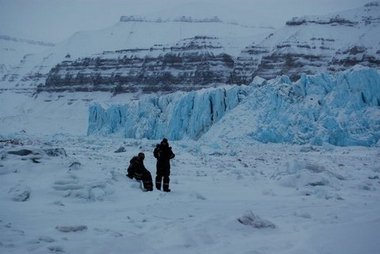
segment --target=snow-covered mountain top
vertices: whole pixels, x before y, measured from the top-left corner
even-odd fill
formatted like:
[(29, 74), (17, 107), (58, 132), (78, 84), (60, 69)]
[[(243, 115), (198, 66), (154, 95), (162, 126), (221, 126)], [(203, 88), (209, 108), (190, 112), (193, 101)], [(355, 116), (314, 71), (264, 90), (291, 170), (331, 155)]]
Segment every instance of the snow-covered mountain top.
[(14, 82), (12, 83), (5, 82), (0, 85), (3, 89), (14, 88), (16, 83), (20, 87), (28, 87), (35, 86), (46, 81), (37, 78), (31, 86), (30, 76), (35, 76), (40, 77), (47, 74), (54, 66), (70, 57), (70, 59), (74, 59), (86, 57), (106, 51), (111, 51), (137, 49), (150, 49), (156, 47), (172, 47), (181, 40), (201, 36), (215, 37), (219, 39), (221, 46), (224, 52), (236, 57), (244, 47), (254, 41), (263, 39), (269, 31), (274, 31), (270, 28), (246, 27), (220, 22), (163, 22), (159, 23), (153, 22), (118, 22), (114, 25), (104, 29), (77, 32), (67, 39), (59, 43), (45, 51), (28, 57), (19, 65), (12, 69), (8, 67), (8, 75), (4, 80)]
[(0, 30), (2, 34), (7, 34), (14, 37), (30, 38), (34, 40), (51, 41), (55, 43), (62, 41), (78, 31), (94, 30), (109, 27), (122, 16), (140, 16), (154, 18), (171, 19), (182, 16), (200, 18), (216, 16), (226, 22), (236, 22), (244, 25), (281, 27), (289, 17), (307, 15), (321, 15), (329, 12), (353, 8), (363, 5), (363, 0), (273, 0), (194, 0), (110, 0), (106, 1), (100, 0), (67, 0), (63, 1), (55, 0), (32, 0), (28, 1), (20, 0), (0, 0)]
[(326, 24), (334, 26), (341, 25), (346, 26), (365, 25), (369, 25), (373, 23), (377, 24), (380, 23), (380, 2), (376, 1), (374, 2), (370, 2), (364, 5), (363, 7), (349, 10), (332, 13), (327, 15), (313, 16), (294, 17), (290, 20), (286, 22), (286, 25), (293, 26), (307, 24)]
[(0, 35), (0, 40), (9, 41), (17, 42), (21, 43), (25, 43), (33, 45), (38, 45), (43, 46), (52, 47), (56, 44), (53, 43), (41, 41), (38, 41), (27, 39), (13, 37), (6, 35)]
[(365, 45), (373, 45), (379, 47), (380, 39), (379, 37), (368, 38), (364, 40), (362, 37), (371, 35), (380, 29), (380, 2), (373, 2), (361, 7), (344, 11), (336, 12), (327, 15), (317, 16), (313, 16), (293, 17), (291, 20), (287, 21), (285, 26), (278, 30), (272, 35), (268, 36), (263, 43), (267, 45), (272, 45), (278, 43), (279, 40), (286, 41), (305, 41), (314, 38), (315, 42), (321, 39), (326, 40), (327, 43), (332, 42), (341, 46), (356, 42), (351, 40), (363, 39), (362, 40)]
[(153, 22), (157, 23), (176, 22), (199, 23), (218, 23), (223, 21), (221, 20), (216, 16), (209, 18), (194, 18), (190, 16), (183, 16), (172, 19), (168, 18), (159, 18), (161, 17), (156, 18), (152, 18), (140, 16), (121, 16), (120, 21), (121, 22)]
[(22, 38), (12, 37), (11, 36), (2, 34), (0, 37), (0, 66), (3, 66), (4, 70), (0, 68), (0, 75), (6, 73), (6, 69), (11, 69), (11, 67), (20, 64), (20, 60), (21, 61), (26, 59), (28, 55), (41, 53), (54, 47), (54, 44), (49, 42), (31, 40)]
[(333, 72), (339, 70), (344, 70), (357, 64), (377, 68), (380, 64), (380, 8), (378, 2), (373, 2), (362, 7), (320, 16), (306, 16), (294, 18), (287, 22), (285, 26), (271, 33), (260, 43), (255, 42), (245, 48), (239, 56), (234, 73), (234, 79), (236, 83), (246, 83), (252, 80), (256, 75), (268, 79), (272, 79), (279, 75), (288, 75), (293, 80), (297, 80), (302, 73), (315, 74), (328, 71)]
[(124, 22), (122, 21), (109, 28), (95, 31), (88, 31), (78, 32), (63, 42), (57, 45), (55, 51), (60, 51), (69, 53), (75, 57), (87, 56), (94, 53), (98, 53), (107, 50), (113, 50), (143, 48), (149, 48), (156, 44), (171, 45), (183, 39), (198, 36), (206, 36), (219, 38), (224, 42), (224, 46), (228, 54), (237, 55), (243, 47), (251, 42), (263, 37), (268, 33), (274, 30), (269, 28), (262, 28), (238, 26), (234, 24), (219, 22), (142, 22), (138, 21)]

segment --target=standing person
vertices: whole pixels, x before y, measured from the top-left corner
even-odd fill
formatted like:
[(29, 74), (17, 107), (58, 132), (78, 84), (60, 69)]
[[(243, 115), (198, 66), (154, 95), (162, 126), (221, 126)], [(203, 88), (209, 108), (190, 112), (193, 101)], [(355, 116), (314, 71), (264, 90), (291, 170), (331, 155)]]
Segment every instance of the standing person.
[(134, 178), (138, 181), (142, 181), (144, 189), (142, 190), (149, 191), (153, 191), (153, 186), (151, 173), (145, 168), (143, 161), (145, 157), (144, 153), (140, 152), (137, 156), (135, 156), (130, 160), (130, 164), (128, 168), (128, 172), (127, 176), (132, 179)]
[(156, 169), (157, 167), (156, 178), (156, 188), (161, 191), (161, 184), (163, 180), (163, 191), (166, 192), (170, 192), (169, 186), (170, 178), (169, 179), (170, 173), (170, 160), (174, 158), (175, 156), (176, 155), (172, 152), (172, 148), (169, 145), (168, 141), (165, 137), (161, 142), (161, 143), (156, 145), (156, 147), (153, 152), (154, 156), (157, 160)]

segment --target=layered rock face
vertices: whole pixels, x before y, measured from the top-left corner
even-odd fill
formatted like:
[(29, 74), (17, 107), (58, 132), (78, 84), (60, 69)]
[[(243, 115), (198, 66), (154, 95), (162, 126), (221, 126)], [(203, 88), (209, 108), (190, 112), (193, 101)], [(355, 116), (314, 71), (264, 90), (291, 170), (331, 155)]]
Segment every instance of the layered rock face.
[(149, 92), (159, 90), (191, 90), (217, 83), (227, 83), (234, 64), (232, 57), (223, 52), (223, 48), (216, 37), (197, 36), (192, 38), (182, 40), (172, 47), (166, 47), (162, 45), (156, 45), (150, 48), (113, 51), (105, 52), (96, 56), (77, 59), (72, 61), (68, 60), (56, 65), (49, 73), (45, 85), (39, 87), (39, 91), (62, 91), (66, 90), (85, 91), (112, 91), (116, 93), (140, 90)]
[(325, 16), (294, 18), (287, 22), (285, 27), (270, 35), (261, 43), (248, 46), (237, 59), (231, 80), (236, 83), (249, 83), (256, 75), (270, 80), (279, 75), (287, 75), (293, 80), (297, 80), (302, 73), (309, 74), (315, 74), (327, 71), (337, 71), (344, 70), (357, 64), (376, 68), (380, 67), (380, 48), (378, 35), (380, 31), (380, 2), (372, 2), (361, 8), (332, 15)]
[[(315, 16), (294, 18), (287, 22), (284, 27), (269, 35), (259, 43), (255, 43), (243, 49), (240, 54), (236, 53), (225, 53), (232, 52), (225, 49), (231, 45), (225, 37), (211, 36), (194, 36), (179, 41), (173, 46), (172, 42), (139, 47), (108, 51), (79, 58), (69, 56), (50, 70), (44, 83), (38, 86), (38, 91), (110, 91), (116, 93), (142, 91), (147, 92), (162, 91), (191, 90), (223, 84), (249, 84), (256, 75), (266, 79), (272, 79), (278, 76), (286, 75), (293, 81), (298, 80), (302, 74), (316, 74), (324, 72), (333, 72), (345, 70), (357, 64), (374, 68), (380, 68), (380, 2), (372, 2), (360, 8), (324, 16)], [(139, 19), (135, 17), (121, 17), (121, 23), (131, 23), (136, 22), (161, 26), (181, 22), (182, 25), (191, 22), (198, 24), (222, 24), (217, 18), (197, 20), (184, 17), (177, 21)], [(41, 75), (33, 76), (33, 71), (27, 78), (38, 82), (46, 77)], [(193, 34), (205, 34), (201, 30), (202, 26), (197, 26)], [(166, 35), (160, 34), (158, 38)]]

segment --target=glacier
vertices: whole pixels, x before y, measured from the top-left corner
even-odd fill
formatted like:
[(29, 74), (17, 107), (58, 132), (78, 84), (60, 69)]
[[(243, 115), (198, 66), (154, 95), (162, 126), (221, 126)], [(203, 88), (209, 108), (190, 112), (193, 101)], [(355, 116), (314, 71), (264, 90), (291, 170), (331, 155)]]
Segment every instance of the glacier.
[(293, 83), (285, 76), (279, 77), (266, 85), (254, 90), (247, 100), (248, 108), (256, 114), (255, 120), (257, 124), (249, 134), (252, 138), (265, 143), (271, 142), (278, 143), (307, 144), (321, 145), (325, 143), (340, 146), (351, 146), (355, 145), (366, 146), (373, 146), (379, 141), (380, 135), (380, 78), (378, 70), (363, 68), (353, 68), (348, 71), (339, 73), (334, 76), (330, 74), (309, 75), (302, 75), (298, 81)]
[(107, 108), (97, 103), (92, 104), (89, 109), (89, 116), (88, 135), (119, 135), (126, 138), (137, 138), (158, 139), (166, 137), (172, 140), (178, 140), (186, 138), (197, 140), (208, 131), (218, 133), (220, 137), (229, 136), (243, 126), (249, 126), (248, 131), (239, 132), (243, 137), (265, 143), (280, 143), (321, 145), (325, 143), (340, 146), (372, 146), (378, 144), (380, 136), (380, 78), (379, 71), (375, 69), (356, 66), (350, 70), (334, 74), (302, 75), (298, 81), (293, 82), (286, 76), (281, 76), (271, 80), (257, 78), (248, 86), (226, 86), (189, 92), (180, 92), (164, 95), (149, 95), (137, 100), (132, 100), (122, 104), (112, 105)]
[(218, 88), (203, 89), (198, 91), (188, 92), (178, 92), (161, 96), (155, 95), (150, 95), (138, 100), (132, 100), (123, 105), (111, 105), (108, 109), (104, 109), (100, 104), (96, 103), (92, 104), (89, 109), (89, 119), (88, 134), (95, 134), (110, 135), (112, 134), (121, 135), (127, 138), (139, 138), (158, 139), (164, 137), (174, 140), (179, 140), (187, 137), (193, 139), (197, 139), (211, 127), (216, 122), (223, 117), (225, 113), (238, 105), (248, 93), (250, 87), (246, 86), (223, 86)]

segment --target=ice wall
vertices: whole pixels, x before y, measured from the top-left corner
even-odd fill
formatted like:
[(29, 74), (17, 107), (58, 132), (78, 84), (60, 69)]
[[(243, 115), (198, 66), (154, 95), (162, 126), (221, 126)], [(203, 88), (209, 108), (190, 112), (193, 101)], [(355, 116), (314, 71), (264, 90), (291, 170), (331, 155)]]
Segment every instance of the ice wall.
[(246, 86), (228, 86), (224, 87), (205, 89), (199, 91), (187, 92), (178, 92), (162, 96), (156, 96), (152, 95), (141, 99), (137, 101), (131, 101), (123, 105), (113, 105), (106, 109), (98, 104), (93, 104), (89, 110), (89, 121), (88, 134), (114, 135), (120, 135), (127, 138), (139, 138), (158, 139), (166, 137), (172, 140), (177, 140), (185, 138), (197, 139), (204, 133), (228, 111), (237, 106), (244, 96), (248, 94), (250, 87)]
[(217, 142), (220, 138), (228, 137), (241, 140), (252, 139), (262, 142), (305, 144), (309, 143), (319, 145), (326, 143), (341, 146), (361, 145), (368, 146), (378, 144), (380, 137), (380, 76), (378, 70), (367, 68), (355, 68), (350, 70), (333, 75), (325, 74), (310, 76), (303, 75), (297, 82), (291, 82), (289, 78), (284, 76), (268, 81), (257, 79), (249, 86), (227, 86), (219, 88), (212, 88), (189, 92), (179, 92), (163, 96), (151, 96), (121, 105), (114, 105), (106, 109), (98, 104), (91, 105), (90, 110), (88, 134), (119, 135), (129, 138), (138, 138), (159, 139), (165, 136), (174, 141), (185, 138), (198, 139), (211, 128), (207, 136)]
[(250, 125), (249, 131), (243, 134), (261, 142), (304, 144), (309, 143), (319, 145), (325, 143), (341, 146), (349, 146), (353, 145), (370, 146), (378, 143), (380, 136), (380, 78), (378, 70), (366, 68), (357, 68), (334, 75), (321, 74), (312, 76), (303, 75), (297, 82), (292, 83), (286, 76), (280, 77), (254, 89), (239, 110), (251, 115), (249, 121), (236, 123), (242, 126)]

